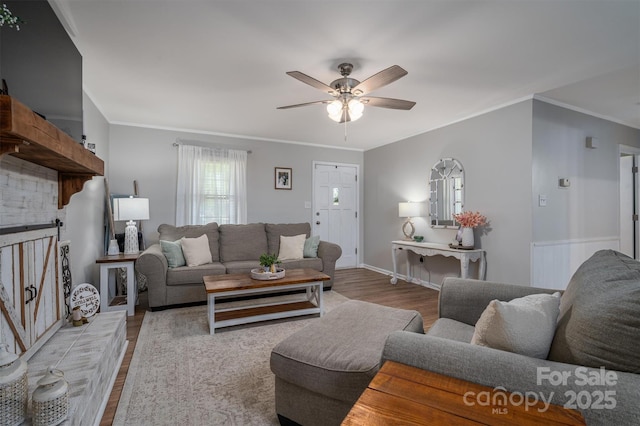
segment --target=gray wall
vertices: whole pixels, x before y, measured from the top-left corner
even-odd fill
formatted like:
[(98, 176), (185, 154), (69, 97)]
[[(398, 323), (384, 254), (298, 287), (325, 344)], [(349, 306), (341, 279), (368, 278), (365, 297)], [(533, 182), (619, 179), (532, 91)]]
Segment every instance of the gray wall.
[[(487, 251), (487, 279), (492, 280), (528, 284), (530, 279), (531, 204), (532, 126), (532, 101), (529, 100), (401, 141), (365, 152), (364, 207), (364, 230), (365, 246), (364, 263), (385, 270), (392, 270), (390, 241), (403, 238), (401, 227), (404, 219), (398, 217), (398, 201), (427, 201), (429, 170), (441, 157), (452, 157), (460, 160), (465, 170), (465, 210), (478, 211), (487, 216), (490, 224), (485, 235), (476, 234), (476, 245)], [(445, 276), (459, 274), (459, 265), (455, 259), (439, 257), (427, 257), (424, 264), (419, 263), (417, 257), (411, 257), (414, 276), (439, 285)], [(431, 229), (425, 217), (414, 219), (417, 235), (424, 235), (427, 241), (447, 243), (455, 237), (455, 230)], [(406, 270), (402, 259), (399, 272), (404, 274)]]
[[(251, 150), (248, 167), (249, 195), (249, 222), (292, 222), (312, 220), (311, 210), (303, 208), (305, 201), (311, 201), (312, 164), (313, 160), (358, 164), (364, 177), (360, 179), (362, 228), (360, 246), (363, 263), (383, 270), (392, 270), (390, 241), (402, 238), (402, 219), (397, 217), (397, 203), (401, 201), (423, 201), (427, 199), (427, 185), (430, 167), (443, 157), (455, 157), (463, 163), (466, 176), (465, 210), (479, 210), (489, 218), (490, 225), (484, 235), (476, 235), (477, 245), (487, 251), (487, 279), (525, 284), (530, 282), (530, 242), (616, 236), (619, 228), (617, 172), (618, 144), (640, 147), (640, 130), (631, 128), (536, 100), (526, 101), (392, 144), (363, 152), (108, 124), (91, 100), (85, 96), (85, 130), (89, 142), (96, 143), (97, 155), (104, 160), (111, 193), (133, 193), (133, 179), (138, 181), (142, 195), (150, 199), (151, 219), (142, 224), (148, 244), (157, 241), (157, 226), (162, 223), (174, 223), (177, 161), (177, 148), (171, 145), (179, 139)], [(65, 222), (62, 238), (72, 240), (72, 270), (74, 282), (98, 283), (95, 258), (102, 255), (104, 232), (104, 180), (98, 177), (86, 183), (83, 191), (75, 194), (61, 216)], [(413, 255), (411, 261), (414, 276), (439, 285), (445, 276), (458, 274), (458, 263), (452, 258), (431, 257), (423, 264)], [(426, 241), (449, 243), (456, 231), (430, 228), (425, 218), (416, 218), (416, 234), (425, 236)], [(273, 190), (273, 168), (293, 167), (293, 191)], [(583, 147), (587, 136), (597, 137), (601, 143), (598, 149), (590, 150)], [(570, 177), (570, 189), (558, 189), (558, 177)], [(548, 195), (548, 207), (538, 207), (538, 194)], [(400, 273), (405, 274), (404, 257), (400, 264)]]
[[(611, 237), (619, 236), (619, 191), (618, 184), (619, 144), (640, 147), (640, 130), (629, 127), (536, 100), (533, 106), (533, 169), (532, 184), (533, 230), (532, 241), (536, 242)], [(600, 146), (594, 150), (586, 148), (586, 137), (597, 137)], [(568, 177), (571, 183), (569, 188), (558, 188), (559, 177)], [(539, 207), (538, 199), (539, 194), (547, 195), (547, 207)]]
[[(61, 234), (62, 240), (71, 240), (71, 268), (73, 285), (88, 282), (99, 288), (99, 274), (95, 259), (105, 254), (103, 249), (104, 239), (104, 212), (105, 198), (103, 177), (95, 177), (90, 181), (86, 182), (82, 190), (72, 196), (70, 202), (65, 208), (64, 228)], [(105, 162), (105, 174), (108, 167), (108, 161), (109, 125), (103, 116), (88, 96), (84, 95), (84, 126), (87, 142), (96, 143), (96, 155)]]
[[(163, 223), (175, 224), (175, 209), (178, 149), (172, 145), (178, 139), (194, 144), (228, 147), (253, 151), (248, 157), (248, 222), (273, 222), (277, 223), (300, 222), (309, 222), (313, 219), (311, 209), (305, 209), (305, 201), (311, 202), (312, 182), (312, 164), (313, 160), (356, 164), (363, 168), (363, 152), (265, 141), (120, 125), (110, 125), (109, 169), (108, 176), (111, 193), (133, 194), (133, 181), (138, 180), (140, 195), (150, 199), (150, 219), (142, 223), (147, 245), (158, 241), (157, 227)], [(293, 168), (292, 190), (274, 190), (274, 170), (275, 166)], [(124, 224), (116, 224), (117, 229), (123, 229)]]

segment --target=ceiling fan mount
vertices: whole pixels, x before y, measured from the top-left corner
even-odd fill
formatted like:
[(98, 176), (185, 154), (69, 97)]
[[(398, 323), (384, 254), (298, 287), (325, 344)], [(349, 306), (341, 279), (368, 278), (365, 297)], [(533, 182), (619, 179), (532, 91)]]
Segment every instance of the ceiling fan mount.
[(286, 72), (289, 76), (331, 95), (335, 99), (310, 102), (280, 107), (277, 109), (286, 109), (316, 104), (328, 104), (329, 117), (338, 122), (354, 121), (362, 115), (363, 105), (367, 105), (392, 109), (409, 110), (414, 106), (415, 102), (397, 99), (367, 96), (368, 93), (387, 85), (406, 75), (408, 73), (398, 65), (394, 65), (372, 76), (361, 82), (349, 76), (353, 70), (353, 64), (344, 62), (337, 66), (342, 77), (333, 81), (328, 85), (298, 71)]
[[(349, 77), (353, 69), (353, 65), (349, 63), (343, 63), (338, 66), (338, 68), (342, 77), (331, 82), (329, 86), (334, 89), (337, 94), (352, 93), (352, 89), (360, 84), (360, 81)], [(335, 97), (336, 93), (329, 93)]]

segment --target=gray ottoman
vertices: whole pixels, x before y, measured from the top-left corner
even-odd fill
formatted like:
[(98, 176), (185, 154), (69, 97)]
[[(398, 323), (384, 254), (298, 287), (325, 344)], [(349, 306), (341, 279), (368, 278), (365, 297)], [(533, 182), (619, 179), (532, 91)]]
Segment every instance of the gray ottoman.
[(387, 336), (393, 331), (402, 330), (424, 333), (422, 316), (417, 312), (392, 308), (360, 301), (351, 300), (342, 304), (321, 318), (280, 342), (272, 351), (270, 361), (271, 369), (275, 376), (275, 389), (276, 411), (282, 424), (319, 425), (339, 425), (380, 368), (381, 356)]

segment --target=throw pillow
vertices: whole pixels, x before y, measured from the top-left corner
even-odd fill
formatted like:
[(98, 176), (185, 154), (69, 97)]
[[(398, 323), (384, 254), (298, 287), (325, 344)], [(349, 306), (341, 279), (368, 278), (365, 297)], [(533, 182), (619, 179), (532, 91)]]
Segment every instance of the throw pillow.
[(170, 268), (174, 268), (186, 265), (186, 262), (183, 253), (182, 247), (179, 240), (174, 242), (175, 241), (160, 240), (160, 246), (163, 253), (167, 259), (169, 269)]
[(559, 312), (560, 292), (552, 294), (535, 294), (505, 302), (496, 300), (491, 301), (477, 322), (471, 343), (542, 359), (546, 359), (555, 333), (556, 323)]
[(313, 236), (306, 239), (304, 244), (303, 255), (306, 258), (316, 258), (319, 244), (320, 240), (320, 236)]
[(304, 248), (306, 237), (305, 233), (300, 235), (288, 237), (286, 236), (280, 236), (280, 246), (279, 251), (278, 260), (282, 261), (285, 260), (298, 260), (303, 258), (304, 254)]
[(180, 240), (187, 266), (197, 266), (209, 263), (212, 263), (212, 258), (209, 246), (208, 238), (206, 234), (204, 234), (196, 238), (188, 238), (184, 237)]

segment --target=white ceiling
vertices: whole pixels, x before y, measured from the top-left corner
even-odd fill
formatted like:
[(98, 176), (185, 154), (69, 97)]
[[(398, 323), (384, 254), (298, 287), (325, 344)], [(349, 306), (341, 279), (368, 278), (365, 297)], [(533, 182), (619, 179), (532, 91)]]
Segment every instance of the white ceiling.
[[(84, 57), (84, 89), (110, 122), (365, 150), (400, 140), (535, 95), (640, 128), (640, 0), (555, 0), (456, 1), (368, 0), (327, 1), (311, 0), (51, 0)], [(300, 71), (328, 84), (339, 76), (336, 65), (346, 61), (355, 64), (352, 76), (360, 81), (393, 64), (401, 65), (409, 75), (371, 94), (377, 96), (406, 99), (418, 102), (411, 112), (368, 107), (362, 119), (347, 125), (347, 141), (344, 127), (328, 119), (323, 105), (277, 111), (278, 106), (328, 99), (327, 95), (284, 74), (288, 71)]]

